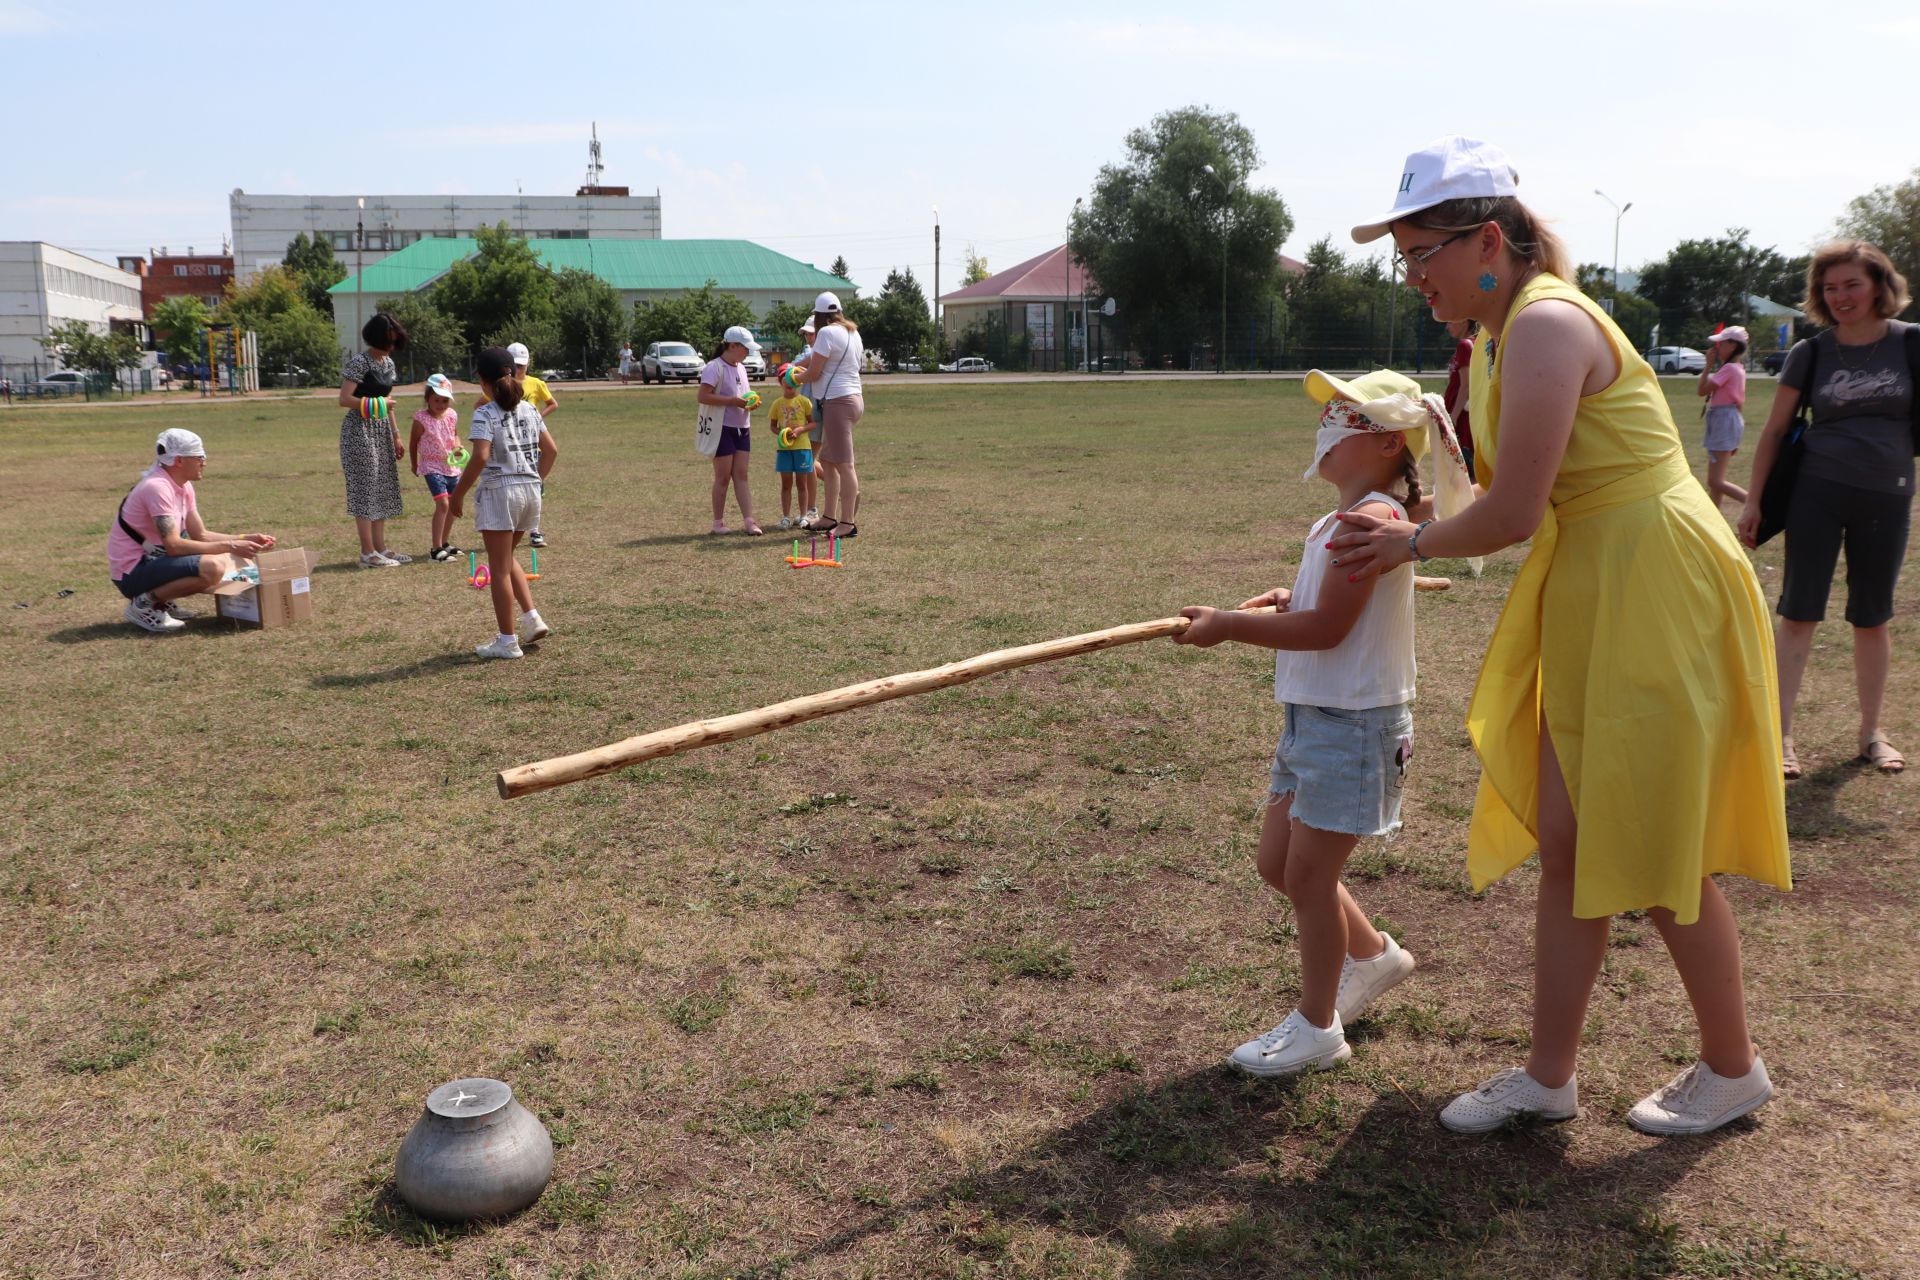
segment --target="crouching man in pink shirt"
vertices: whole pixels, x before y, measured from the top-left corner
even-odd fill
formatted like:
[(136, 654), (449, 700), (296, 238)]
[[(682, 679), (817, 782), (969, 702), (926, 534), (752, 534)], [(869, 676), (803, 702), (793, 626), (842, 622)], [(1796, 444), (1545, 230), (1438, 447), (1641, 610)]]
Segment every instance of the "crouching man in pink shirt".
[(208, 591), (225, 579), (237, 560), (248, 560), (275, 545), (273, 536), (257, 533), (241, 535), (210, 532), (198, 512), (193, 484), (204, 472), (206, 457), (201, 437), (184, 429), (170, 429), (161, 433), (156, 445), (157, 460), (123, 500), (108, 536), (107, 557), (114, 584), (128, 601), (124, 614), (127, 620), (151, 632), (179, 631), (193, 614), (172, 602), (183, 596)]

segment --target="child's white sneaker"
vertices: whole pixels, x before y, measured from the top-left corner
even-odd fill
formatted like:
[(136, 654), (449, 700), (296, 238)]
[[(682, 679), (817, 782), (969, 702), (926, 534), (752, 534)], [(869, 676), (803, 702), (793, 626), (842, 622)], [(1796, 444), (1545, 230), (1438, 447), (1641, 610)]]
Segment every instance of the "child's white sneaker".
[(1762, 1106), (1772, 1095), (1771, 1079), (1757, 1055), (1747, 1075), (1733, 1079), (1716, 1074), (1704, 1061), (1696, 1062), (1654, 1093), (1639, 1101), (1628, 1113), (1628, 1124), (1642, 1132), (1659, 1135), (1705, 1134)]
[(395, 564), (401, 564), (410, 563), (413, 559), (410, 555), (382, 548), (378, 553)]
[(516, 637), (508, 635), (498, 635), (493, 641), (476, 647), (475, 654), (484, 659), (519, 659), (525, 655)]
[(1356, 1020), (1372, 1001), (1410, 976), (1416, 966), (1416, 960), (1389, 935), (1381, 932), (1386, 948), (1378, 955), (1365, 960), (1356, 960), (1349, 956), (1344, 959), (1335, 1008), (1343, 1024)]
[(144, 594), (129, 601), (122, 614), (127, 620), (144, 629), (156, 633), (163, 633), (177, 631), (185, 628), (185, 623), (172, 618), (152, 601), (151, 597)]
[(1577, 1078), (1571, 1078), (1562, 1086), (1550, 1089), (1536, 1081), (1524, 1069), (1514, 1068), (1500, 1071), (1471, 1092), (1458, 1096), (1440, 1113), (1441, 1124), (1454, 1132), (1474, 1134), (1491, 1132), (1522, 1116), (1552, 1121), (1571, 1119), (1577, 1114)]
[(1292, 1075), (1311, 1070), (1326, 1070), (1351, 1058), (1351, 1049), (1346, 1041), (1340, 1017), (1336, 1011), (1332, 1025), (1325, 1029), (1317, 1028), (1297, 1008), (1280, 1024), (1264, 1035), (1239, 1046), (1227, 1060), (1231, 1067), (1247, 1074), (1264, 1077)]
[(183, 623), (199, 616), (196, 612), (183, 606), (177, 601), (169, 601), (159, 606), (168, 617)]
[(780, 520), (778, 526), (782, 530), (788, 530), (792, 528), (795, 522), (792, 516), (783, 515)]
[(368, 568), (397, 567), (398, 562), (377, 551), (363, 553), (359, 558), (359, 567)]
[(523, 614), (518, 625), (519, 640), (522, 645), (532, 644), (551, 634), (551, 628), (543, 620), (537, 610)]

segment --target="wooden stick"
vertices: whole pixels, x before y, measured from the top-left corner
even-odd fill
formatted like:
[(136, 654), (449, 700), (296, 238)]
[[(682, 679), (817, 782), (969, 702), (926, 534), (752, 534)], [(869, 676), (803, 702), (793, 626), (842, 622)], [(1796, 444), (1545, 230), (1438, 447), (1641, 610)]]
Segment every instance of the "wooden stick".
[[(575, 754), (506, 769), (495, 777), (501, 798), (511, 799), (597, 776), (652, 759), (753, 736), (861, 707), (958, 685), (1012, 669), (1183, 633), (1191, 624), (1186, 617), (1169, 617), (993, 652), (930, 669), (885, 677), (722, 717), (691, 722)], [(1450, 579), (1415, 579), (1416, 590), (1447, 590)], [(1271, 607), (1248, 612), (1271, 613)]]

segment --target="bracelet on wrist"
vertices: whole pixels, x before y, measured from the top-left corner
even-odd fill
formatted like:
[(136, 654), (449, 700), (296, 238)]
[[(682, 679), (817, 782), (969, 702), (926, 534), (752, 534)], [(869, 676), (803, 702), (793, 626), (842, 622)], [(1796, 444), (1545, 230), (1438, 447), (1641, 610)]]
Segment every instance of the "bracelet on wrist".
[(1420, 523), (1408, 537), (1408, 543), (1413, 559), (1418, 562), (1426, 562), (1432, 558), (1421, 552), (1418, 546), (1418, 540), (1421, 534), (1433, 521), (1427, 520)]

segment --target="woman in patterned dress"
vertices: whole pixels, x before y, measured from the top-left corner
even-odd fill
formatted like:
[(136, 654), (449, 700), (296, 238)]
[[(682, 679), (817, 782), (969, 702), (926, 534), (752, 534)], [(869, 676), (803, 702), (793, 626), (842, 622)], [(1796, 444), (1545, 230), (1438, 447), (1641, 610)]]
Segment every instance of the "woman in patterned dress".
[(352, 357), (343, 368), (338, 401), (347, 411), (341, 423), (339, 450), (347, 491), (347, 511), (356, 520), (361, 552), (359, 563), (364, 568), (392, 567), (410, 561), (411, 557), (387, 549), (386, 521), (404, 514), (396, 462), (405, 455), (405, 445), (389, 409), (385, 417), (362, 416), (368, 400), (390, 397), (398, 376), (391, 356), (407, 347), (407, 334), (401, 323), (382, 313), (370, 318), (361, 332), (368, 349)]

